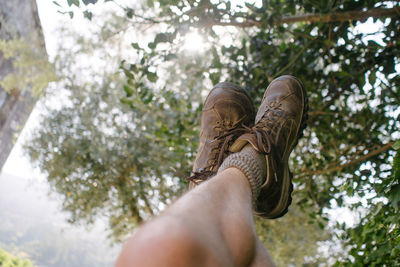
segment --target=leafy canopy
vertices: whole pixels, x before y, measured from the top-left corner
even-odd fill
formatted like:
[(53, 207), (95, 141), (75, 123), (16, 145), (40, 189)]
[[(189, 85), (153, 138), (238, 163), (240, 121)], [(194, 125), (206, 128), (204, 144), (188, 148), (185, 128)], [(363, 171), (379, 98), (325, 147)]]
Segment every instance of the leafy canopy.
[[(130, 55), (122, 55), (118, 74), (104, 78), (99, 84), (93, 80), (78, 85), (79, 76), (72, 76), (64, 86), (69, 90), (70, 107), (45, 115), (42, 127), (33, 137), (28, 146), (31, 157), (49, 175), (48, 180), (63, 197), (64, 208), (72, 213), (72, 221), (93, 221), (100, 213), (109, 217), (114, 236), (121, 238), (130, 232), (135, 225), (156, 213), (186, 186), (183, 178), (189, 175), (198, 140), (198, 120), (204, 89), (224, 80), (236, 82), (248, 90), (257, 104), (269, 82), (280, 75), (292, 73), (302, 81), (308, 93), (310, 108), (307, 131), (291, 157), (291, 165), (295, 174), (294, 211), (305, 218), (301, 221), (316, 229), (326, 227), (344, 243), (345, 249), (336, 258), (338, 266), (369, 265), (390, 265), (398, 262), (400, 250), (400, 236), (398, 208), (400, 199), (398, 161), (392, 146), (399, 133), (400, 79), (396, 67), (399, 63), (399, 3), (372, 1), (269, 1), (245, 2), (241, 5), (234, 5), (229, 1), (160, 0), (133, 4), (124, 4), (117, 1), (104, 1), (114, 3), (125, 13), (111, 18), (118, 23), (104, 23), (102, 34), (108, 37), (134, 29), (138, 35), (131, 43)], [(339, 207), (346, 207), (359, 213), (360, 218), (354, 226), (329, 222), (328, 210)], [(200, 54), (190, 53), (184, 48), (185, 37), (195, 30), (203, 36), (206, 51)], [(266, 231), (265, 221), (258, 221), (258, 230), (267, 244), (275, 233)], [(360, 24), (366, 21), (377, 29), (369, 34), (359, 30)], [(78, 1), (66, 1), (69, 6), (87, 5), (98, 1)], [(92, 14), (88, 18), (94, 20), (102, 19)], [(312, 244), (324, 238), (312, 238)]]
[(0, 266), (5, 267), (34, 267), (30, 261), (25, 259), (21, 259), (10, 254), (4, 250), (0, 249)]

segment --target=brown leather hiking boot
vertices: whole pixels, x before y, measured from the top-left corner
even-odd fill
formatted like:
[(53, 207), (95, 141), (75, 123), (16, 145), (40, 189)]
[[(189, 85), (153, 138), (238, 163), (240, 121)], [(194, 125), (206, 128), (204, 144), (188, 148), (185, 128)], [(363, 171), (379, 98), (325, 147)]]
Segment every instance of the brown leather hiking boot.
[(265, 154), (267, 167), (267, 177), (256, 200), (255, 210), (258, 215), (267, 218), (277, 218), (282, 216), (287, 213), (288, 207), (292, 202), (291, 194), (293, 190), (292, 178), (292, 174), (289, 169), (288, 160), (290, 154), (301, 136), (306, 125), (307, 109), (308, 111), (306, 93), (300, 81), (292, 76), (281, 76), (270, 83), (264, 95), (263, 100), (256, 116), (255, 124), (249, 132), (244, 134), (237, 139), (230, 149), (233, 152), (239, 152), (248, 142), (259, 152)]
[(191, 177), (187, 178), (190, 182), (190, 188), (191, 188), (215, 175), (222, 162), (229, 154), (229, 147), (237, 138), (245, 132), (244, 127), (251, 127), (254, 123), (254, 119), (255, 113), (252, 101), (246, 91), (240, 87), (232, 83), (225, 82), (218, 84), (211, 90), (204, 103), (201, 118), (201, 125), (200, 142)]

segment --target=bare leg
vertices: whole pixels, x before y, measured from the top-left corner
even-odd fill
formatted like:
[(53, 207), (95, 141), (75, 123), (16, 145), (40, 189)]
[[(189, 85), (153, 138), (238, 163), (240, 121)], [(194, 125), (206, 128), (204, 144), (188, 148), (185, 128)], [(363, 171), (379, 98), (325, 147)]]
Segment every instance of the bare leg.
[(167, 209), (163, 214), (141, 227), (135, 235), (126, 243), (116, 264), (117, 267), (134, 266), (263, 266), (273, 266), (272, 262), (263, 246), (256, 236), (254, 229), (251, 201), (251, 190), (247, 179), (242, 172), (234, 168), (229, 168), (214, 177), (210, 180), (198, 186), (183, 196)]
[(271, 266), (271, 267), (275, 266), (269, 254), (265, 248), (262, 242), (257, 237), (256, 244), (256, 249), (255, 254), (251, 267), (260, 267)]

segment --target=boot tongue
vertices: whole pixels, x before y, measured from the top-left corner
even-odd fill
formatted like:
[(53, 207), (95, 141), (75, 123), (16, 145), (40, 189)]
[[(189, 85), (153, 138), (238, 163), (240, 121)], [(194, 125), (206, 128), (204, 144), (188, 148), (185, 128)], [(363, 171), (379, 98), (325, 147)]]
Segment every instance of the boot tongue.
[(257, 146), (257, 141), (255, 135), (250, 133), (247, 133), (242, 135), (231, 145), (230, 150), (232, 152), (239, 152), (245, 145), (250, 144), (251, 144), (254, 149), (259, 152), (260, 152), (259, 148)]

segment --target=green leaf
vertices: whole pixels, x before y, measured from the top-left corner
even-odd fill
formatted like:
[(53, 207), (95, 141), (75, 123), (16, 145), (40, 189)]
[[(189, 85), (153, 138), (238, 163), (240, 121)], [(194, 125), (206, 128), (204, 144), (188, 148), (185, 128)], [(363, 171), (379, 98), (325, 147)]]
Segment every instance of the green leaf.
[(213, 84), (214, 85), (220, 82), (221, 73), (217, 72), (218, 73), (210, 73), (210, 78)]
[(166, 61), (172, 60), (178, 58), (176, 54), (167, 54), (164, 58), (165, 62)]
[(53, 3), (59, 7), (63, 7), (56, 1), (53, 1)]
[(74, 13), (71, 11), (68, 12), (68, 13), (71, 19), (74, 17)]
[(286, 45), (285, 42), (282, 42), (279, 48), (280, 48), (280, 52), (282, 52), (286, 49)]
[(132, 88), (126, 85), (124, 85), (123, 88), (125, 92), (127, 97), (129, 97), (133, 95), (134, 91)]
[(164, 33), (158, 33), (155, 38), (154, 41), (155, 45), (156, 44), (164, 42), (168, 42), (169, 38), (168, 39), (168, 34)]
[(79, 7), (80, 3), (80, 1), (78, 0), (67, 0), (68, 5), (70, 6), (74, 5), (78, 7)]
[(83, 12), (84, 17), (90, 20), (91, 20), (93, 15), (92, 12), (86, 10), (86, 11)]
[(136, 65), (137, 64), (130, 64), (129, 70), (135, 73), (137, 73), (139, 71)]
[(391, 202), (391, 205), (397, 210), (399, 208), (400, 200), (400, 184), (395, 184), (397, 185), (392, 186), (388, 194), (388, 198)]
[[(94, 4), (98, 2), (98, 0), (82, 0), (82, 2), (86, 5), (90, 4)], [(103, 2), (107, 2), (107, 0), (106, 0)]]
[(253, 11), (257, 11), (257, 9), (254, 4), (252, 4), (245, 2), (245, 6), (249, 9)]
[(151, 49), (155, 49), (157, 45), (156, 43), (152, 42), (151, 41), (148, 45), (149, 48)]
[(398, 150), (400, 149), (400, 140), (399, 140), (395, 142), (392, 147), (393, 149)]
[(143, 100), (143, 103), (147, 105), (148, 104), (153, 100), (154, 95), (155, 94), (151, 93)]
[(398, 151), (394, 157), (393, 162), (393, 166), (394, 176), (395, 180), (399, 180), (400, 183), (400, 151)]
[(151, 72), (147, 72), (146, 75), (149, 81), (154, 83), (155, 82), (157, 81), (158, 77), (156, 73)]
[(376, 73), (373, 69), (369, 75), (368, 79), (369, 83), (373, 86), (375, 84), (376, 80)]
[(134, 14), (134, 10), (131, 8), (127, 8), (126, 11), (126, 16), (131, 19), (132, 18)]
[(147, 0), (146, 2), (149, 7), (152, 8), (154, 7), (154, 1), (152, 0)]
[(131, 43), (131, 45), (133, 48), (138, 50), (141, 49), (138, 43)]
[(132, 104), (132, 100), (130, 99), (125, 98), (121, 98), (120, 101), (121, 103), (126, 104)]

